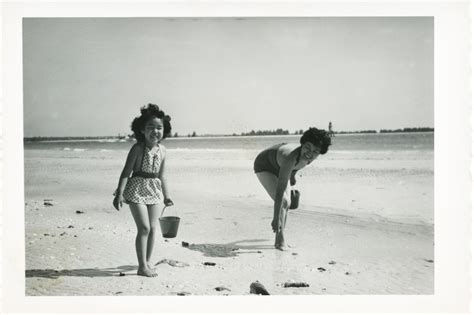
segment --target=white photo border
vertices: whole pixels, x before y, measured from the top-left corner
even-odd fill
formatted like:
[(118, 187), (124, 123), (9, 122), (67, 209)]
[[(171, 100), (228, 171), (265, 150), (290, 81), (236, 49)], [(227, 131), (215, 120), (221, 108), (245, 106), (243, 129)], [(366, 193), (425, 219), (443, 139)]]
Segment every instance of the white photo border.
[[(468, 312), (470, 297), (471, 181), (471, 115), (470, 66), (469, 1), (331, 1), (219, 1), (195, 1), (93, 2), (89, 1), (35, 2), (6, 2), (2, 4), (3, 26), (3, 142), (2, 225), (3, 311), (28, 313), (41, 312), (111, 312), (115, 313), (134, 312), (225, 312), (230, 309), (234, 312), (405, 312)], [(435, 52), (434, 78), (435, 106), (435, 288), (433, 295), (349, 295), (273, 296), (268, 297), (244, 296), (211, 297), (207, 296), (170, 297), (166, 296), (140, 297), (33, 297), (25, 295), (25, 267), (23, 121), (22, 60), (22, 19), (26, 17), (162, 17), (166, 16), (187, 17), (229, 17), (246, 16), (251, 17), (348, 16), (434, 16)]]

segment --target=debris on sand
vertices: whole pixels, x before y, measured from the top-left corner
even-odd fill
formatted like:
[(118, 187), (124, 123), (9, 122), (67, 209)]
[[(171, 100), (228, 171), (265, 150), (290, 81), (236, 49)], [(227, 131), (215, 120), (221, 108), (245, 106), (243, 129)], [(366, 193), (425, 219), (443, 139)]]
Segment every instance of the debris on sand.
[(121, 272), (120, 271), (119, 276), (125, 276), (125, 273)]
[(299, 254), (295, 252), (293, 252), (293, 253), (291, 254), (295, 256)]
[(66, 232), (64, 232), (59, 235), (62, 236), (66, 235)]
[(213, 262), (204, 262), (203, 264), (207, 266), (214, 266), (217, 264)]
[(217, 291), (231, 291), (231, 290), (225, 287), (221, 286), (217, 287), (214, 289)]
[(350, 275), (352, 273), (348, 272), (345, 272), (345, 275)]
[(181, 292), (179, 292), (175, 293), (179, 296), (182, 296), (191, 295), (191, 293), (183, 291)]
[(250, 292), (251, 294), (262, 295), (270, 295), (270, 294), (263, 285), (258, 281), (251, 283), (250, 288)]
[(189, 243), (184, 241), (182, 243), (183, 248), (184, 247), (188, 247), (189, 245)]
[(326, 271), (326, 269), (322, 267), (318, 267), (317, 270), (320, 270), (318, 271), (322, 272)]
[(284, 285), (285, 288), (292, 287), (297, 287), (295, 288), (304, 287), (309, 287), (309, 284), (308, 284), (304, 282), (285, 282)]
[(327, 264), (333, 265), (337, 263), (336, 262), (332, 260)]
[(434, 260), (430, 259), (424, 259), (425, 261), (430, 263), (434, 263)]
[(70, 225), (66, 228), (74, 228), (74, 226), (72, 225)]
[(74, 213), (78, 214), (82, 214), (86, 212), (78, 210)]
[(182, 262), (175, 260), (167, 259), (163, 259), (159, 261), (154, 265), (156, 266), (160, 264), (165, 263), (171, 266), (176, 267), (184, 267), (189, 266), (189, 264), (184, 262)]
[(47, 206), (53, 206), (54, 204), (52, 202), (48, 201), (44, 201), (44, 205)]

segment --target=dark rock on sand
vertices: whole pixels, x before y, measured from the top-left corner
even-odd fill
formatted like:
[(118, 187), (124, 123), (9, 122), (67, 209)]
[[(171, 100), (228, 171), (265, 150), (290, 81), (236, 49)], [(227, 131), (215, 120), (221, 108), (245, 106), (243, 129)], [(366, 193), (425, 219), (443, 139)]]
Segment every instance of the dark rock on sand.
[(251, 294), (264, 295), (270, 295), (270, 294), (266, 289), (260, 282), (256, 281), (256, 282), (251, 283), (250, 288), (250, 292)]
[(53, 206), (53, 203), (48, 201), (45, 201), (44, 204), (46, 206)]
[(183, 248), (184, 247), (188, 247), (189, 245), (189, 243), (184, 241), (182, 243)]
[(231, 290), (225, 287), (221, 286), (220, 287), (216, 287), (215, 290), (218, 291), (231, 291)]
[(303, 287), (309, 287), (309, 284), (308, 284), (304, 282), (285, 282), (284, 285), (285, 288), (292, 287), (298, 287), (296, 288)]
[(213, 262), (204, 262), (203, 264), (207, 266), (214, 266), (217, 264)]
[(78, 214), (82, 214), (85, 212), (78, 210), (74, 213)]
[(120, 271), (119, 276), (125, 276), (125, 273), (121, 272)]
[(177, 292), (178, 297), (179, 296), (182, 296), (191, 295), (191, 293), (182, 291), (183, 292)]
[(327, 264), (333, 265), (337, 263), (335, 261), (331, 261)]
[(425, 261), (430, 263), (434, 263), (434, 260), (429, 259), (425, 259)]
[(322, 267), (318, 267), (317, 269), (321, 272), (327, 271), (326, 270), (326, 269)]

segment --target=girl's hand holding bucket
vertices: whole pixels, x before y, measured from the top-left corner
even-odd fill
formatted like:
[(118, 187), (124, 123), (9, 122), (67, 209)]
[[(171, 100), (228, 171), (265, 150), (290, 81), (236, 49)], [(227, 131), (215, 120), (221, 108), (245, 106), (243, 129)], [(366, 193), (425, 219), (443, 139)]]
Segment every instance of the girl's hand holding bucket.
[(174, 205), (174, 203), (170, 198), (166, 197), (164, 200), (164, 205), (166, 206), (170, 206)]

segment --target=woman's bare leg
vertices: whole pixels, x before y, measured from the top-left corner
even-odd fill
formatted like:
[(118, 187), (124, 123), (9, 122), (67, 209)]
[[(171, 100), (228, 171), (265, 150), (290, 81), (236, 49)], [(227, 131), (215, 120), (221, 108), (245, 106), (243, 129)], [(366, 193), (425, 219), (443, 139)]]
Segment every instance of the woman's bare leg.
[[(280, 223), (279, 222), (280, 229), (276, 231), (275, 242), (275, 248), (283, 250), (286, 246), (284, 235), (284, 231), (286, 224), (287, 213), (289, 205), (289, 198), (288, 187), (284, 194), (282, 202), (282, 206), (279, 217)], [(272, 173), (266, 172), (260, 172), (256, 174), (258, 179), (269, 195), (274, 202), (278, 183), (278, 177)], [(276, 218), (274, 217), (272, 222), (272, 226)]]

